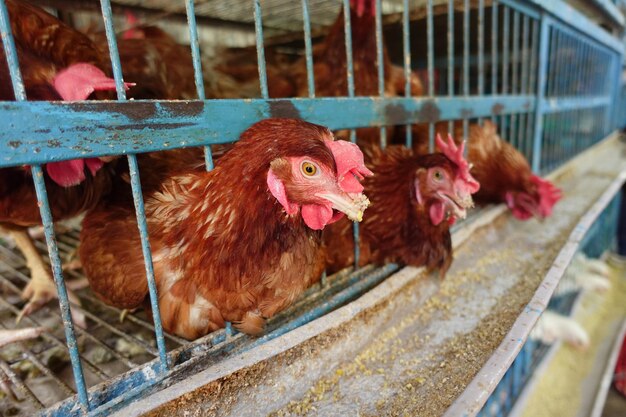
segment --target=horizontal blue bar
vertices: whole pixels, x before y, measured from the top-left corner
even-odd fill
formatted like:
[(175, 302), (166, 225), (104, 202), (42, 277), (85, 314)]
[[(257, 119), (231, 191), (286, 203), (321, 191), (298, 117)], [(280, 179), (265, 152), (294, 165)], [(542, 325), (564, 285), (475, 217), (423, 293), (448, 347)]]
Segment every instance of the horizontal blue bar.
[(575, 97), (553, 98), (542, 100), (540, 106), (542, 113), (553, 113), (579, 109), (585, 109), (606, 106), (610, 106), (612, 103), (612, 97), (608, 96), (588, 97)]
[(499, 3), (503, 4), (510, 8), (518, 11), (525, 15), (538, 20), (541, 16), (540, 10), (535, 6), (531, 3), (527, 2), (522, 2), (518, 0), (499, 0)]
[(615, 37), (595, 23), (586, 16), (565, 2), (560, 0), (528, 0), (537, 5), (555, 17), (593, 38), (614, 50), (619, 51), (623, 51), (623, 44), (619, 39)]
[(151, 101), (105, 102), (3, 102), (0, 106), (0, 167), (117, 154), (138, 153), (183, 147), (233, 142), (249, 126), (259, 120), (270, 117), (284, 117), (299, 118), (336, 129), (432, 122), (452, 119), (486, 117), (495, 114), (519, 113), (533, 111), (535, 107), (534, 96), (519, 96), (387, 98), (374, 97), (262, 100)]
[(608, 0), (591, 0), (591, 3), (593, 3), (608, 17), (613, 20), (613, 22), (620, 26), (620, 27), (624, 27), (625, 23), (625, 20), (623, 15), (617, 6), (612, 1)]

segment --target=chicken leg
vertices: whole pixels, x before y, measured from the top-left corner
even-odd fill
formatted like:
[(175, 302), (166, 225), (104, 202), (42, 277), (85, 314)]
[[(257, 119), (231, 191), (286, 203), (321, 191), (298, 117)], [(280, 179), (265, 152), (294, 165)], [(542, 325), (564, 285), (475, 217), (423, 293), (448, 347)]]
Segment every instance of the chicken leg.
[[(11, 230), (10, 233), (18, 247), (24, 256), (31, 275), (31, 280), (24, 289), (22, 293), (22, 298), (28, 301), (16, 319), (17, 323), (24, 317), (38, 310), (48, 302), (57, 297), (57, 293), (56, 286), (51, 275), (50, 268), (44, 261), (41, 255), (37, 250), (32, 239), (26, 230)], [(72, 316), (76, 324), (82, 328), (86, 327), (85, 316), (79, 312), (72, 312)], [(80, 305), (80, 301), (72, 292), (68, 290), (68, 297), (72, 303)]]

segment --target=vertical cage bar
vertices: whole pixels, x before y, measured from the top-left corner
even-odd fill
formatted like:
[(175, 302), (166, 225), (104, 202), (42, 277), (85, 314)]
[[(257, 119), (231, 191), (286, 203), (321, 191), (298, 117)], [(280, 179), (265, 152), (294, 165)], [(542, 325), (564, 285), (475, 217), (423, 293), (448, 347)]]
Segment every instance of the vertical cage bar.
[(588, 93), (587, 82), (588, 62), (589, 56), (589, 52), (588, 43), (585, 41), (583, 41), (582, 46), (581, 66), (580, 83), (580, 94), (584, 96)]
[[(409, 0), (403, 0), (402, 31), (403, 29), (403, 55), (405, 82), (405, 97), (411, 97), (412, 94), (411, 89), (411, 63), (410, 42), (409, 19)], [(406, 144), (407, 148), (412, 148), (412, 131), (411, 124), (407, 124), (405, 127), (406, 135)]]
[(355, 93), (352, 46), (351, 23), (350, 11), (350, 7), (349, 0), (343, 0), (344, 24), (345, 47), (346, 51), (346, 63), (348, 95), (350, 97), (354, 97)]
[(581, 57), (582, 41), (581, 39), (575, 39), (574, 43), (573, 54), (573, 74), (572, 81), (571, 94), (575, 95), (576, 94), (580, 94), (579, 83), (580, 72), (582, 63)]
[(313, 53), (312, 49), (311, 32), (310, 18), (308, 0), (302, 0), (303, 25), (304, 33), (305, 51), (307, 74), (308, 94), (310, 98), (315, 98), (315, 93), (314, 69), (313, 62)]
[[(492, 5), (492, 12), (491, 55), (492, 62), (491, 65), (491, 95), (497, 95), (498, 89), (498, 84), (497, 79), (498, 73), (498, 28), (498, 2), (494, 1)], [(495, 123), (496, 116), (492, 114), (491, 121)]]
[(480, 96), (484, 96), (484, 80), (485, 74), (484, 51), (484, 0), (479, 0), (478, 3), (478, 90), (477, 94)]
[[(532, 23), (532, 34), (529, 71), (528, 94), (533, 94), (537, 91), (536, 82), (536, 76), (538, 56), (539, 24), (537, 20), (533, 18)], [(533, 154), (533, 128), (535, 125), (535, 114), (530, 112), (527, 115), (526, 141), (528, 149), (527, 152), (528, 160), (532, 162)]]
[[(521, 77), (520, 94), (530, 94), (527, 88), (529, 72), (528, 57), (530, 40), (529, 25), (529, 17), (524, 14), (522, 25), (522, 38), (521, 69)], [(528, 142), (526, 139), (527, 119), (527, 115), (520, 114), (518, 120), (519, 123), (518, 128), (517, 136), (520, 142), (520, 149), (528, 158)]]
[[(128, 154), (129, 171), (132, 191), (145, 266), (155, 331), (155, 336), (159, 353), (161, 371), (165, 371), (168, 367), (167, 354), (161, 319), (158, 294), (155, 279), (147, 225), (137, 161), (135, 154)], [(101, 0), (101, 6), (113, 72), (115, 80), (118, 100), (122, 101), (126, 100), (122, 72), (115, 35), (110, 0)]]
[[(454, 65), (454, 34), (455, 36), (454, 27), (454, 0), (449, 0), (448, 3), (447, 41), (448, 41), (448, 94), (450, 97), (454, 96), (454, 72), (455, 74)], [(454, 121), (449, 119), (448, 126), (448, 132), (453, 133), (454, 128)]]
[[(355, 93), (354, 77), (352, 43), (350, 8), (349, 0), (343, 0), (344, 26), (345, 45), (346, 53), (346, 72), (348, 92), (348, 97), (354, 97)], [(357, 222), (353, 222), (354, 254), (355, 270), (359, 267), (360, 256), (359, 237), (359, 225)], [(356, 143), (356, 133), (354, 129), (351, 129), (350, 134), (350, 138), (351, 142)]]
[[(463, 95), (467, 97), (470, 93), (469, 78), (469, 68), (470, 64), (469, 59), (470, 35), (469, 24), (470, 26), (469, 11), (469, 0), (464, 0), (463, 21), (463, 31), (464, 35), (463, 48)], [(463, 117), (463, 139), (468, 141), (468, 119)], [(470, 144), (469, 142), (465, 148), (466, 155)]]
[[(194, 77), (198, 98), (200, 100), (205, 100), (205, 93), (200, 52), (197, 28), (195, 12), (194, 0), (185, 0), (186, 10), (187, 16), (191, 50), (194, 72)], [(204, 146), (205, 165), (207, 170), (213, 169), (213, 158), (211, 148), (210, 146)]]
[[(434, 34), (433, 21), (433, 5), (432, 0), (428, 0), (427, 3), (427, 62), (428, 84), (428, 94), (431, 99), (434, 95), (434, 55), (433, 38)], [(429, 125), (429, 152), (434, 152), (435, 146), (434, 134), (435, 128), (434, 123), (430, 122)]]
[(523, 16), (522, 33), (522, 44), (521, 79), (520, 94), (529, 94), (528, 88), (529, 70), (529, 57), (530, 43), (529, 20), (530, 20), (528, 16)]
[(536, 84), (535, 86), (536, 78), (536, 67), (538, 51), (538, 38), (539, 26), (537, 20), (533, 19), (532, 42), (530, 60), (529, 71), (528, 94), (533, 94), (536, 90)]
[[(384, 66), (383, 45), (382, 22), (382, 9), (381, 0), (375, 0), (375, 31), (378, 74), (378, 93), (381, 98), (384, 98), (385, 94), (385, 79)], [(387, 142), (387, 131), (385, 126), (381, 126), (379, 130), (380, 138), (380, 145), (382, 149), (385, 149)]]
[[(519, 54), (519, 34), (520, 30), (519, 25), (519, 13), (517, 10), (513, 10), (513, 34), (512, 38), (513, 46), (513, 59), (511, 83), (511, 93), (516, 94), (520, 92), (518, 90), (520, 57)], [(510, 133), (510, 140), (519, 150), (520, 144), (518, 138), (516, 135), (517, 121), (517, 114), (511, 114)]]
[(541, 164), (541, 157), (543, 121), (543, 113), (542, 108), (545, 100), (544, 96), (546, 87), (546, 78), (548, 67), (548, 58), (550, 34), (550, 27), (548, 19), (544, 14), (541, 17), (539, 39), (538, 64), (535, 70), (537, 73), (536, 104), (534, 119), (533, 140), (533, 156), (531, 165), (534, 172), (540, 172)]
[(260, 0), (253, 0), (254, 8), (255, 31), (256, 37), (256, 44), (258, 65), (260, 88), (261, 90), (262, 98), (267, 99), (269, 98), (269, 94), (267, 80), (266, 63), (264, 49), (264, 39), (263, 34), (262, 13)]
[(508, 84), (509, 76), (508, 78), (509, 60), (509, 49), (510, 45), (509, 38), (509, 20), (510, 10), (508, 6), (504, 5), (502, 10), (503, 16), (503, 22), (502, 61), (502, 94), (506, 95), (508, 92)]
[[(83, 410), (88, 411), (90, 407), (86, 386), (73, 324), (67, 291), (63, 277), (63, 272), (55, 235), (52, 215), (50, 209), (42, 170), (40, 165), (32, 165), (31, 170), (41, 217), (54, 280), (56, 285), (62, 320), (75, 382), (76, 384), (78, 400)], [(23, 101), (27, 99), (23, 82), (20, 71), (17, 52), (11, 29), (8, 11), (4, 0), (0, 0), (0, 33), (16, 101)]]

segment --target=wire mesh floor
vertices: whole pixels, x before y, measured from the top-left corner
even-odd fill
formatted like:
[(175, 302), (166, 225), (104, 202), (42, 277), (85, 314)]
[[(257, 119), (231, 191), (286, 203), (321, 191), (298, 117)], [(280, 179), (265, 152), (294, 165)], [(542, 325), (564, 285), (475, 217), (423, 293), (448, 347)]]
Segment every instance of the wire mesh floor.
[[(25, 318), (16, 326), (16, 318), (24, 303), (20, 296), (22, 289), (30, 279), (28, 269), (22, 256), (9, 238), (0, 234), (0, 280), (2, 291), (0, 299), (0, 324), (3, 329), (42, 326), (50, 330), (39, 338), (6, 346), (0, 349), (0, 370), (4, 371), (4, 385), (9, 387), (16, 398), (0, 393), (0, 415), (31, 415), (76, 394), (59, 308), (53, 301), (38, 311)], [(86, 317), (87, 329), (76, 327), (86, 383), (91, 388), (101, 383), (107, 384), (113, 377), (148, 366), (158, 355), (152, 325), (145, 311), (141, 310), (127, 314), (121, 319), (121, 310), (108, 306), (94, 296), (88, 288), (74, 290), (79, 297), (82, 306), (72, 305), (72, 310)], [(267, 334), (259, 339), (223, 330), (215, 332), (193, 342), (189, 342), (170, 334), (165, 334), (168, 351), (175, 354), (170, 358), (176, 366), (196, 357), (214, 353), (216, 357), (228, 352), (236, 353), (255, 346), (309, 321), (351, 300), (376, 284), (398, 268), (393, 264), (381, 269), (368, 266), (353, 273), (348, 269), (332, 276), (309, 289), (295, 305), (268, 322)], [(78, 243), (78, 230), (74, 229), (57, 235), (58, 245), (66, 266), (72, 264)], [(78, 270), (65, 270), (65, 278), (69, 287), (81, 285), (85, 278)], [(46, 245), (42, 238), (37, 238), (36, 245), (46, 260)]]

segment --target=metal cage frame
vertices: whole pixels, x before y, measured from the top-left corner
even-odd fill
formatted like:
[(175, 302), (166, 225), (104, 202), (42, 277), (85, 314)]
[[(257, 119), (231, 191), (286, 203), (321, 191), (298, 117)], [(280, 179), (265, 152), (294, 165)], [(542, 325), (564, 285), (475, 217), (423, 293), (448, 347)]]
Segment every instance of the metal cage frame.
[[(434, 143), (434, 122), (461, 119), (467, 134), (469, 119), (491, 118), (499, 122), (501, 132), (530, 159), (534, 172), (548, 172), (612, 132), (623, 120), (617, 109), (624, 45), (563, 1), (515, 0), (495, 0), (488, 6), (481, 0), (471, 11), (469, 0), (462, 0), (463, 10), (455, 13), (456, 2), (448, 0), (447, 29), (447, 50), (442, 61), (448, 90), (442, 94), (435, 93), (435, 56), (433, 0), (426, 1), (427, 88), (424, 97), (412, 97), (408, 75), (417, 61), (412, 55), (409, 0), (402, 0), (402, 63), (407, 81), (404, 97), (384, 97), (384, 67), (378, 64), (378, 96), (355, 97), (349, 5), (349, 0), (344, 0), (348, 92), (345, 97), (319, 98), (315, 93), (309, 0), (301, 0), (309, 94), (307, 98), (269, 99), (264, 51), (263, 20), (260, 0), (253, 0), (261, 98), (252, 100), (234, 99), (206, 100), (193, 0), (185, 0), (198, 101), (126, 101), (110, 0), (100, 1), (116, 86), (118, 102), (27, 102), (5, 2), (0, 0), (0, 29), (17, 102), (0, 102), (0, 150), (0, 168), (30, 164), (38, 199), (76, 385), (76, 395), (42, 412), (46, 415), (106, 415), (192, 363), (192, 358), (202, 355), (228, 341), (227, 351), (247, 350), (321, 315), (374, 285), (397, 269), (396, 265), (356, 271), (349, 279), (353, 286), (334, 294), (327, 302), (301, 315), (295, 320), (246, 345), (238, 344), (230, 327), (168, 353), (161, 323), (136, 154), (190, 146), (204, 146), (207, 170), (213, 167), (210, 145), (232, 142), (251, 124), (266, 117), (297, 117), (335, 129), (351, 129), (351, 141), (356, 141), (355, 128), (370, 126), (381, 127), (381, 147), (386, 146), (386, 125), (407, 125), (407, 146), (411, 144), (410, 126), (419, 123), (429, 123), (431, 150)], [(76, 338), (41, 165), (50, 162), (116, 154), (127, 156), (152, 308), (156, 343), (156, 359), (91, 389), (87, 389)], [(462, 45), (461, 84), (455, 89), (455, 32), (461, 28), (464, 39), (469, 39), (472, 10), (477, 15), (476, 59), (471, 62), (469, 40)], [(376, 41), (378, 62), (383, 60), (383, 20), (381, 0), (376, 0)], [(590, 127), (580, 125), (585, 117), (593, 121)], [(490, 33), (491, 45), (486, 45), (486, 31)], [(623, 26), (623, 18), (617, 17), (617, 25)], [(463, 19), (454, 23), (459, 12)]]

